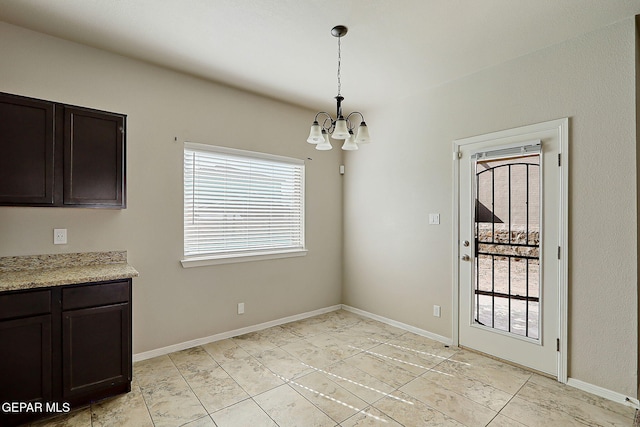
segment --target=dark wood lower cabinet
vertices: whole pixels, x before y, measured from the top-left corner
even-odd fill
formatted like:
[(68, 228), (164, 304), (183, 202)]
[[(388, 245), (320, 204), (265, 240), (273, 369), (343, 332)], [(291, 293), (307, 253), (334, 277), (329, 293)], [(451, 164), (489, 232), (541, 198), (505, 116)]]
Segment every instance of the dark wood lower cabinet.
[(125, 303), (101, 307), (95, 307), (64, 312), (62, 325), (63, 345), (62, 357), (63, 363), (63, 400), (72, 401), (84, 396), (90, 396), (97, 392), (128, 383), (130, 379), (130, 356), (131, 352), (128, 344), (129, 330), (129, 303)]
[[(14, 320), (0, 321), (0, 366), (0, 404), (7, 402), (18, 402), (41, 403), (51, 401), (52, 397), (52, 352), (51, 315), (43, 315)], [(28, 421), (32, 417), (29, 413), (7, 414), (4, 407), (0, 414), (0, 425), (9, 425), (10, 421), (16, 424)], [(10, 342), (12, 345), (3, 345)]]
[[(14, 426), (41, 417), (48, 416), (107, 397), (130, 391), (132, 374), (131, 321), (131, 279), (117, 281), (48, 288), (43, 290), (0, 293), (0, 406), (0, 426)], [(13, 406), (19, 404), (32, 405), (27, 407)]]

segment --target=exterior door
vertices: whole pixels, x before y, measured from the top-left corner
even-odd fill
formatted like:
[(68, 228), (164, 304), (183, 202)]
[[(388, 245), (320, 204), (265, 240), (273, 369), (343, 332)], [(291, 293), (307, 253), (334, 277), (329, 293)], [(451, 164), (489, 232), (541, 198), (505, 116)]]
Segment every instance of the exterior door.
[(566, 242), (565, 177), (563, 173), (561, 151), (566, 151), (566, 120), (552, 122), (456, 141), (458, 181), (457, 185), (458, 227), (457, 269), (458, 279), (458, 340), (460, 345), (563, 379), (565, 374), (561, 342), (565, 342), (566, 276), (562, 252)]

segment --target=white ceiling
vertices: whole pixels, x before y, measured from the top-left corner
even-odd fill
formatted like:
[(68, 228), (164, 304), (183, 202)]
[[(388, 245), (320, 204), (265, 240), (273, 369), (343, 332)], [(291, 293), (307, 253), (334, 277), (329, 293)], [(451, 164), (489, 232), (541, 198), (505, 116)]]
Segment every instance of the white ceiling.
[(640, 0), (0, 0), (0, 20), (48, 34), (121, 54), (315, 109), (335, 108), (333, 98), (337, 92), (337, 39), (329, 34), (334, 25), (346, 25), (350, 31), (342, 40), (342, 92), (347, 110), (374, 108), (424, 90), (594, 30), (640, 13)]

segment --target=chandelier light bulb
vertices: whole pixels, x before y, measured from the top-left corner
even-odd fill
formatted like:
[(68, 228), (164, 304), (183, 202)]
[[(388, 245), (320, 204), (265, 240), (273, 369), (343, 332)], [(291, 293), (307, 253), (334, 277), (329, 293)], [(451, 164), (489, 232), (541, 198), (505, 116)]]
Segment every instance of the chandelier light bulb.
[(320, 143), (324, 141), (324, 138), (322, 134), (322, 129), (318, 122), (314, 121), (311, 127), (310, 133), (307, 142), (312, 144), (316, 144)]
[(350, 151), (357, 150), (358, 150), (358, 146), (355, 141), (355, 136), (352, 130), (349, 130), (349, 138), (346, 139), (342, 147), (341, 146), (342, 150)]
[(349, 138), (349, 131), (347, 125), (347, 123), (344, 117), (340, 116), (336, 122), (335, 124), (335, 128), (331, 136), (335, 139), (345, 139)]
[(332, 149), (332, 145), (330, 143), (329, 137), (327, 132), (323, 129), (322, 132), (323, 138), (323, 142), (317, 144), (316, 146), (316, 150), (327, 151)]
[(368, 127), (364, 121), (363, 120), (358, 128), (357, 133), (355, 140), (356, 143), (361, 144), (368, 143), (370, 142), (370, 138), (369, 134)]

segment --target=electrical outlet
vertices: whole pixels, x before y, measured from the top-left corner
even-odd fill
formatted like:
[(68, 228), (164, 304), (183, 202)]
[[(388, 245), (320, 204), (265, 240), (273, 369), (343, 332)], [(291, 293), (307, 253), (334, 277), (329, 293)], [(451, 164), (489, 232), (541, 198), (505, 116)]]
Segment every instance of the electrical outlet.
[(54, 229), (53, 243), (56, 244), (67, 244), (67, 229)]
[(440, 215), (436, 213), (434, 214), (429, 214), (429, 224), (432, 225), (436, 225), (440, 224)]
[(441, 307), (438, 305), (434, 305), (433, 308), (433, 316), (436, 317), (441, 317)]
[(245, 304), (243, 303), (238, 303), (237, 311), (239, 315), (244, 314), (245, 310)]

